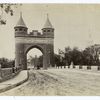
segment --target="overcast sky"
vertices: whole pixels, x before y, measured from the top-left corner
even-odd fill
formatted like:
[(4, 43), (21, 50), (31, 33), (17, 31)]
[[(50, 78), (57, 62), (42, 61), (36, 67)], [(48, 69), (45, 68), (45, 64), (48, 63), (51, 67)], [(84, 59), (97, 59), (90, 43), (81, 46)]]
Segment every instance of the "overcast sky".
[(15, 9), (15, 11), (14, 16), (6, 15), (4, 13), (4, 18), (8, 19), (7, 20), (7, 24), (3, 26), (0, 26), (0, 57), (15, 58), (15, 44), (14, 31), (14, 27), (19, 19), (20, 11), (22, 11), (22, 14), (24, 21), (26, 24), (28, 28), (28, 32), (32, 31), (33, 30), (37, 30), (41, 31), (42, 28), (46, 20), (46, 16), (47, 12), (49, 14), (49, 18), (51, 22), (55, 29), (54, 49), (56, 53), (58, 50), (58, 48), (63, 49), (68, 46), (72, 47), (72, 48), (76, 46), (80, 48), (80, 49), (84, 49), (85, 47), (89, 45), (89, 43), (94, 44), (100, 44), (100, 5), (94, 5), (70, 4), (48, 4), (32, 4), (24, 5), (23, 3), (22, 7), (19, 7)]

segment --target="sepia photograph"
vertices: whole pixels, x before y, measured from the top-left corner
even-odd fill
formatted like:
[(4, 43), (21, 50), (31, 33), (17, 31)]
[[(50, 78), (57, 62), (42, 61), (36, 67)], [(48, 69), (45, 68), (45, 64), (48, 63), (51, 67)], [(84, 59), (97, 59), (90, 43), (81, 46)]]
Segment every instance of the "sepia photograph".
[(100, 96), (100, 4), (83, 4), (51, 3), (0, 3), (0, 96)]

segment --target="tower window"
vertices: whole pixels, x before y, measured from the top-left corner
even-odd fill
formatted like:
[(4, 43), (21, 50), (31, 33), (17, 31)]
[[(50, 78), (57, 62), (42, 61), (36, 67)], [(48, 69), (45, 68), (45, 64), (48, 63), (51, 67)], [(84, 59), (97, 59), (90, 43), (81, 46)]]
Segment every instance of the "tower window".
[(50, 30), (47, 30), (47, 32), (50, 32)]
[(17, 31), (17, 29), (14, 30)]
[(23, 30), (26, 31), (26, 29)]
[(20, 28), (19, 31), (22, 31), (22, 28)]
[(46, 30), (43, 31), (46, 32)]

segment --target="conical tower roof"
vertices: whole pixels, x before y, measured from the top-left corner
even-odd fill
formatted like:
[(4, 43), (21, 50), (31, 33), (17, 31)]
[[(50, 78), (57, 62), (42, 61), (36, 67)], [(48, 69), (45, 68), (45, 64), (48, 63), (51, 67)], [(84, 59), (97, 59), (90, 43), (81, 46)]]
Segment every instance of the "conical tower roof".
[(20, 17), (18, 23), (17, 21), (16, 27), (21, 27), (19, 26), (23, 27), (27, 27), (26, 26), (22, 17), (22, 13), (20, 13)]
[(53, 28), (53, 27), (49, 19), (48, 15), (47, 13), (47, 18), (46, 23), (45, 23), (43, 28)]

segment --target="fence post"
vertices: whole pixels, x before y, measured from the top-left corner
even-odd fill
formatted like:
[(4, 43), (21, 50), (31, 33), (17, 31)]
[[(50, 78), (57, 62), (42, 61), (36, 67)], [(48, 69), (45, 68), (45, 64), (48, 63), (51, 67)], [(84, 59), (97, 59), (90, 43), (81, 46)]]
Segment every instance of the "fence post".
[(83, 68), (82, 65), (79, 65), (79, 69), (82, 69)]
[(97, 70), (100, 70), (100, 66), (98, 66)]
[(91, 66), (89, 65), (87, 65), (87, 70), (91, 70)]
[(68, 68), (70, 68), (70, 65), (68, 65)]
[(76, 68), (74, 64), (73, 63), (73, 68)]
[(0, 78), (2, 78), (2, 69), (1, 71), (2, 67), (1, 69), (1, 63), (0, 65)]

